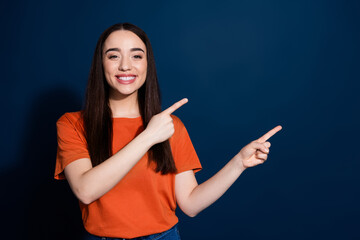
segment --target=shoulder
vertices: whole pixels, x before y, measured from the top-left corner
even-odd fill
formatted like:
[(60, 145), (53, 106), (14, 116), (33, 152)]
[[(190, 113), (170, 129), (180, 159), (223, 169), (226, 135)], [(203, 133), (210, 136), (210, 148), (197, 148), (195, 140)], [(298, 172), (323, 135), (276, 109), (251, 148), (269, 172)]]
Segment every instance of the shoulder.
[(174, 128), (177, 129), (185, 128), (185, 126), (183, 122), (182, 122), (180, 118), (175, 115), (171, 114), (172, 120), (173, 118)]
[(82, 112), (80, 111), (76, 111), (78, 112), (68, 112), (62, 115), (57, 121), (57, 125), (62, 124), (66, 124), (75, 125), (81, 121), (82, 121)]
[(56, 125), (58, 130), (63, 129), (74, 129), (78, 131), (80, 130), (81, 132), (84, 130), (83, 125), (82, 115), (82, 111), (78, 111), (76, 112), (68, 112), (64, 114), (57, 120)]
[(178, 117), (174, 115), (171, 115), (172, 119), (173, 119), (174, 129), (175, 131), (173, 135), (170, 139), (173, 141), (177, 142), (181, 142), (185, 139), (187, 138), (188, 133), (186, 128), (182, 120)]

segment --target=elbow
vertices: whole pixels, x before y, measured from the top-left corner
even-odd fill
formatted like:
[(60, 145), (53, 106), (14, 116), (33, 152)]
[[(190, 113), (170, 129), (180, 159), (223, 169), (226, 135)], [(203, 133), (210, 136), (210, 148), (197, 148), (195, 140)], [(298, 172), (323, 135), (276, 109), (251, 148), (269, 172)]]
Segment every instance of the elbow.
[(75, 191), (75, 194), (79, 201), (83, 204), (88, 205), (96, 200), (93, 196), (89, 190), (85, 189), (77, 189), (77, 191)]
[(189, 217), (194, 217), (199, 213), (195, 211), (190, 208), (188, 208), (181, 204), (179, 204), (179, 206), (183, 213)]
[(189, 217), (193, 218), (193, 217), (197, 216), (197, 215), (200, 211), (189, 201), (177, 201), (178, 205), (184, 214), (188, 216)]
[(85, 173), (73, 173), (65, 171), (65, 175), (68, 181), (70, 187), (73, 193), (78, 200), (83, 204), (88, 205), (95, 201), (100, 197), (97, 191), (99, 187), (98, 186), (94, 186), (94, 183), (86, 178)]
[(78, 200), (83, 204), (88, 205), (94, 201), (87, 195), (83, 193), (78, 193), (76, 194), (75, 194)]
[(196, 216), (198, 214), (193, 214), (195, 213), (191, 214), (188, 214), (188, 216), (192, 218)]
[(88, 205), (93, 202), (93, 200), (89, 198), (85, 197), (78, 197), (78, 199), (82, 204), (87, 205)]
[(198, 213), (194, 211), (190, 211), (186, 212), (186, 215), (192, 218), (196, 216), (197, 216)]

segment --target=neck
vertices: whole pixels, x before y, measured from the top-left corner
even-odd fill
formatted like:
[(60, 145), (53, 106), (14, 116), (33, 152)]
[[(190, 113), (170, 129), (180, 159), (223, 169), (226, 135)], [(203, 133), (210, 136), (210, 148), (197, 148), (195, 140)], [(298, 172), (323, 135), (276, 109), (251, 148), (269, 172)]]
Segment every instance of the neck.
[(139, 107), (138, 102), (137, 95), (137, 91), (132, 94), (128, 95), (112, 94), (110, 94), (109, 103), (112, 113), (112, 117), (123, 117), (132, 118), (139, 117), (140, 115)]

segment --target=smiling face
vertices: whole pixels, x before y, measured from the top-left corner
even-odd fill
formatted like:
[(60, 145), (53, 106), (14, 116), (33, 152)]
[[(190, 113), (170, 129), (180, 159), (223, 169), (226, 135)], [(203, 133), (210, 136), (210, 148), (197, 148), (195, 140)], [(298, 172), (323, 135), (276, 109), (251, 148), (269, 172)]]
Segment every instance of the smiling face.
[(103, 52), (103, 65), (105, 77), (110, 87), (110, 98), (123, 98), (129, 96), (137, 97), (138, 90), (145, 82), (147, 71), (147, 58), (146, 47), (143, 41), (133, 32), (125, 30), (119, 30), (111, 33), (104, 43)]

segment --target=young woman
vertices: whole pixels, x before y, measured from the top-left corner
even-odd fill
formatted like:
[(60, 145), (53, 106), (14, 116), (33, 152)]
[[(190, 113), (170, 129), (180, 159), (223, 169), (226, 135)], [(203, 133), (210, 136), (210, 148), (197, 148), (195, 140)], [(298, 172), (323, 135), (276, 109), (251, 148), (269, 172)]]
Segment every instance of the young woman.
[(185, 98), (161, 112), (160, 94), (153, 54), (149, 39), (141, 29), (129, 23), (111, 25), (100, 37), (95, 50), (90, 72), (84, 109), (79, 112), (66, 113), (57, 121), (58, 145), (55, 173), (55, 179), (66, 179), (75, 195), (79, 200), (84, 226), (88, 234), (85, 239), (137, 238), (142, 239), (180, 239), (175, 212), (177, 204), (187, 216), (193, 217), (216, 201), (236, 180), (245, 169), (263, 163), (268, 158), (270, 143), (266, 141), (282, 127), (278, 126), (246, 146), (217, 173), (199, 186), (194, 174), (203, 168), (194, 149), (187, 131), (181, 120), (171, 113), (189, 101)]

